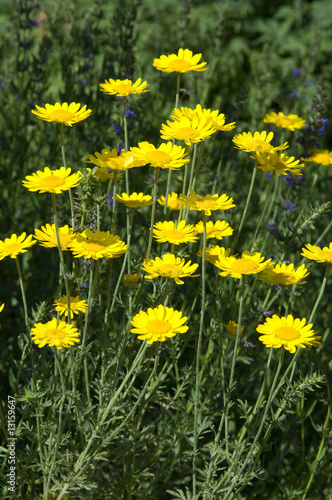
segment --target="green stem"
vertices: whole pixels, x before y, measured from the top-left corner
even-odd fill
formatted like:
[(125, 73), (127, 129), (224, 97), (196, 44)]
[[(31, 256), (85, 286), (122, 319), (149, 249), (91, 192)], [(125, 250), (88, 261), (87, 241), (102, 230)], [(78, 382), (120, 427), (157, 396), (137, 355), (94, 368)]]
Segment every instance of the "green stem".
[[(60, 123), (60, 134), (61, 150), (64, 168), (67, 168), (66, 158), (65, 154), (64, 137), (64, 128), (63, 123)], [(71, 188), (68, 191), (69, 195), (71, 212), (71, 220), (72, 228), (75, 229), (75, 222), (74, 213), (73, 200)]]
[(267, 207), (271, 192), (276, 173), (273, 171), (268, 190), (263, 208), (260, 214), (260, 216), (253, 236), (250, 245), (249, 250), (251, 251), (252, 248), (254, 244), (264, 216)]
[[(150, 229), (148, 244), (145, 260), (147, 264), (150, 256), (150, 255), (152, 243), (153, 229), (155, 218), (156, 209), (157, 191), (158, 185), (159, 167), (156, 168), (154, 184), (153, 199), (152, 210), (151, 214)], [(142, 282), (143, 284), (143, 279)]]

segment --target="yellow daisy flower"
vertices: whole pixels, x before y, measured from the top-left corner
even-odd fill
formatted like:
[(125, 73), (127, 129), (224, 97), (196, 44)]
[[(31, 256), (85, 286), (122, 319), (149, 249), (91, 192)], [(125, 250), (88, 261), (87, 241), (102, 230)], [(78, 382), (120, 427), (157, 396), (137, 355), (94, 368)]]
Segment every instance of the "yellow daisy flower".
[(126, 193), (122, 193), (122, 195), (116, 195), (117, 202), (118, 201), (122, 203), (129, 208), (140, 208), (138, 207), (148, 206), (152, 205), (153, 201), (152, 197), (149, 195), (144, 195), (142, 192), (140, 193), (135, 192), (129, 195)]
[(92, 163), (102, 168), (105, 168), (117, 172), (124, 171), (130, 168), (138, 166), (136, 162), (134, 162), (133, 157), (129, 155), (123, 149), (118, 156), (116, 149), (109, 150), (108, 148), (104, 148), (101, 153), (96, 152), (95, 155), (89, 154), (87, 162)]
[(118, 79), (114, 80), (114, 79), (105, 80), (105, 84), (100, 84), (101, 89), (99, 89), (109, 95), (116, 95), (122, 97), (144, 93), (150, 91), (145, 88), (149, 85), (146, 81), (142, 83), (142, 79), (140, 78), (134, 83), (128, 79), (122, 80)]
[(314, 245), (308, 244), (304, 245), (308, 248), (302, 248), (302, 255), (307, 258), (313, 260), (317, 261), (319, 263), (327, 263), (331, 264), (332, 262), (332, 242), (331, 242), (328, 247), (323, 247), (323, 250), (319, 247)]
[(10, 238), (6, 238), (4, 241), (0, 240), (0, 260), (2, 260), (6, 257), (15, 258), (21, 253), (25, 253), (27, 250), (29, 248), (36, 243), (36, 240), (32, 240), (32, 234), (26, 237), (26, 233), (24, 232), (19, 236), (13, 234)]
[(70, 126), (87, 118), (91, 115), (92, 110), (86, 108), (85, 104), (80, 110), (80, 103), (73, 102), (68, 105), (65, 101), (62, 105), (58, 102), (54, 104), (56, 105), (46, 104), (44, 109), (36, 104), (36, 110), (31, 111), (38, 118), (50, 122), (55, 122), (69, 126)]
[(218, 110), (211, 111), (210, 109), (202, 108), (199, 103), (194, 110), (187, 107), (175, 108), (170, 118), (174, 120), (180, 121), (184, 116), (189, 118), (191, 120), (195, 116), (199, 119), (205, 118), (211, 121), (211, 123), (216, 130), (223, 131), (229, 131), (235, 128), (235, 122), (230, 123), (225, 125), (225, 115), (221, 113), (219, 114)]
[(282, 265), (277, 264), (274, 268), (272, 267), (268, 268), (258, 275), (258, 279), (275, 285), (285, 286), (297, 284), (305, 284), (306, 282), (302, 280), (310, 274), (305, 267), (303, 263), (296, 271), (292, 263), (287, 265), (283, 263)]
[[(71, 318), (73, 318), (75, 313), (76, 314), (80, 314), (78, 313), (81, 312), (85, 313), (87, 309), (87, 301), (82, 299), (81, 301), (79, 296), (70, 296), (70, 312)], [(53, 305), (55, 306), (55, 310), (60, 312), (61, 316), (62, 315), (68, 316), (67, 300), (67, 296), (63, 295), (60, 300), (55, 300)]]
[(313, 324), (306, 325), (305, 327), (306, 320), (305, 318), (301, 319), (298, 318), (294, 319), (292, 315), (279, 318), (275, 313), (271, 318), (267, 318), (265, 323), (257, 326), (257, 332), (263, 334), (259, 338), (266, 347), (271, 347), (278, 348), (283, 347), (291, 353), (295, 353), (297, 347), (304, 348), (307, 346), (316, 346), (321, 345), (320, 336), (316, 336), (314, 331), (311, 328)]
[(190, 197), (180, 194), (180, 199), (182, 204), (190, 208), (190, 210), (196, 210), (204, 212), (206, 215), (211, 216), (211, 211), (220, 210), (227, 210), (236, 206), (233, 202), (233, 198), (229, 198), (226, 194), (220, 196), (217, 194), (211, 195), (207, 195), (203, 198), (201, 195), (196, 194), (194, 190), (190, 190)]
[(77, 172), (71, 175), (71, 168), (62, 167), (56, 170), (52, 170), (48, 167), (45, 167), (44, 171), (37, 171), (37, 172), (27, 176), (22, 182), (23, 186), (32, 192), (36, 192), (45, 193), (45, 192), (59, 194), (77, 186), (82, 176), (81, 172)]
[(203, 118), (199, 119), (197, 116), (193, 116), (191, 120), (188, 117), (184, 116), (181, 120), (172, 122), (167, 120), (167, 125), (162, 124), (160, 132), (161, 134), (161, 138), (167, 140), (171, 140), (175, 139), (184, 141), (189, 146), (193, 143), (198, 143), (210, 137), (216, 130), (216, 129), (210, 121), (209, 119)]
[[(206, 239), (215, 238), (222, 240), (225, 236), (233, 235), (233, 230), (227, 222), (222, 220), (218, 220), (214, 223), (209, 220), (206, 225)], [(194, 226), (198, 234), (203, 234), (203, 222), (201, 221)]]
[(132, 274), (124, 274), (124, 281), (125, 285), (129, 288), (133, 288), (135, 287), (139, 280), (141, 275), (139, 273), (136, 273)]
[[(40, 245), (49, 248), (57, 248), (57, 240), (56, 236), (55, 225), (46, 224), (46, 226), (42, 226), (41, 230), (35, 228), (35, 237), (39, 242)], [(59, 228), (59, 236), (61, 248), (63, 251), (70, 250), (69, 245), (72, 241), (73, 229), (66, 225)]]
[(252, 158), (257, 159), (257, 167), (265, 172), (270, 171), (274, 172), (278, 175), (286, 175), (290, 173), (294, 175), (302, 175), (302, 173), (297, 169), (305, 167), (303, 164), (299, 164), (300, 160), (295, 160), (295, 157), (289, 157), (281, 153), (279, 156), (277, 151), (263, 152), (259, 152), (257, 151), (255, 156)]
[(157, 148), (148, 142), (142, 142), (137, 145), (140, 147), (134, 147), (130, 148), (130, 154), (139, 164), (141, 166), (148, 164), (156, 168), (158, 167), (164, 169), (168, 168), (172, 170), (177, 170), (185, 164), (189, 163), (190, 160), (185, 152), (185, 148), (177, 145), (173, 145), (172, 142), (163, 143)]
[(196, 241), (198, 238), (197, 233), (193, 225), (187, 225), (185, 220), (181, 220), (177, 226), (173, 221), (169, 221), (159, 222), (154, 225), (153, 234), (156, 239), (159, 243), (166, 242), (177, 245), (181, 243), (187, 243)]
[[(225, 255), (226, 257), (230, 255), (231, 251), (231, 249), (230, 248), (226, 249), (225, 248), (218, 245), (212, 245), (211, 247), (207, 247), (205, 253), (205, 260), (213, 264), (218, 260), (220, 255)], [(198, 256), (202, 258), (203, 252), (204, 251), (200, 250), (197, 253)]]
[(53, 318), (52, 320), (44, 324), (40, 323), (35, 324), (31, 331), (31, 335), (33, 340), (40, 348), (46, 345), (53, 346), (60, 350), (64, 347), (68, 347), (75, 344), (75, 343), (79, 342), (79, 333), (77, 329), (72, 325), (70, 325), (64, 321), (57, 322), (56, 318)]
[(168, 307), (163, 307), (163, 305), (159, 305), (156, 309), (148, 308), (147, 312), (141, 311), (137, 314), (136, 314), (131, 322), (134, 328), (130, 330), (131, 332), (138, 335), (138, 339), (143, 340), (147, 340), (148, 345), (158, 341), (164, 342), (167, 338), (171, 338), (180, 333), (184, 333), (188, 331), (189, 326), (183, 326), (187, 319), (186, 315), (183, 317), (181, 312)]
[(247, 250), (242, 253), (240, 259), (233, 256), (223, 254), (219, 256), (218, 260), (213, 264), (217, 267), (223, 271), (219, 274), (222, 276), (231, 276), (234, 278), (240, 279), (242, 275), (248, 275), (257, 274), (271, 266), (272, 261), (269, 259), (264, 262), (264, 257), (262, 257), (260, 253), (257, 252), (251, 253)]
[(168, 73), (174, 72), (181, 73), (185, 73), (189, 71), (194, 71), (201, 72), (206, 70), (206, 62), (199, 63), (202, 55), (200, 54), (193, 55), (193, 52), (188, 49), (184, 49), (180, 48), (178, 51), (178, 54), (165, 55), (161, 55), (160, 58), (154, 58), (153, 65), (157, 70)]
[(237, 135), (232, 138), (236, 148), (241, 149), (247, 152), (255, 152), (259, 151), (261, 152), (265, 151), (278, 150), (283, 150), (289, 147), (287, 142), (277, 147), (273, 147), (270, 143), (272, 140), (274, 135), (271, 131), (268, 135), (266, 131), (260, 132), (255, 132), (253, 136), (251, 132), (246, 132)]
[(4, 308), (5, 304), (3, 302), (0, 306), (0, 311), (1, 313)]
[(149, 259), (148, 263), (144, 260), (142, 267), (149, 275), (146, 275), (145, 278), (152, 279), (159, 276), (169, 278), (173, 278), (176, 284), (181, 284), (185, 283), (179, 278), (188, 277), (196, 277), (200, 275), (193, 275), (197, 268), (198, 268), (198, 264), (191, 264), (191, 261), (185, 262), (185, 260), (178, 257), (171, 253), (167, 253), (160, 258), (157, 256), (155, 260)]
[(128, 250), (126, 244), (120, 240), (119, 236), (110, 234), (110, 232), (97, 230), (95, 233), (88, 228), (81, 233), (73, 236), (70, 248), (75, 258), (83, 257), (87, 259), (92, 259), (96, 260), (103, 257), (112, 258), (116, 258), (121, 256)]
[(296, 129), (302, 129), (305, 125), (305, 120), (295, 114), (291, 114), (287, 115), (281, 112), (277, 113), (273, 112), (265, 115), (264, 120), (263, 118), (264, 123), (271, 123), (279, 127), (293, 131)]
[[(173, 192), (168, 195), (167, 202), (167, 208), (171, 209), (172, 210), (180, 210), (182, 204), (180, 201), (178, 194), (174, 192)], [(158, 200), (158, 203), (162, 206), (166, 205), (165, 204), (166, 197), (162, 194)]]
[[(237, 336), (238, 323), (237, 323), (233, 320), (231, 320), (226, 324), (221, 325), (224, 326), (227, 332), (231, 335), (228, 336), (233, 339)], [(244, 326), (241, 326), (240, 331), (240, 335), (242, 334), (244, 330)]]
[(300, 159), (306, 163), (315, 163), (321, 165), (332, 166), (332, 151), (326, 150), (321, 150), (316, 148), (312, 150), (310, 156), (306, 158), (302, 158)]

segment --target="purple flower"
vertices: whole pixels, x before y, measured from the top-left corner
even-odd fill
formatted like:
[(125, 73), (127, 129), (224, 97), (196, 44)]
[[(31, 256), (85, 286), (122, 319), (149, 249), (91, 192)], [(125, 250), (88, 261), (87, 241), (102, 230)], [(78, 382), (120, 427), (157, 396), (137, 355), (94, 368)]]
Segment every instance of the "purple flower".
[(298, 94), (297, 93), (292, 91), (292, 92), (289, 93), (289, 97), (292, 98), (290, 99), (297, 98)]
[(290, 211), (288, 212), (293, 212), (297, 206), (288, 199), (286, 199), (283, 205), (283, 207), (284, 209)]
[(267, 228), (269, 232), (273, 235), (278, 236), (280, 235), (280, 230), (279, 230), (277, 225), (275, 221), (271, 221), (268, 225)]
[(287, 174), (284, 178), (286, 180), (287, 184), (288, 185), (292, 187), (296, 185), (301, 185), (304, 181), (304, 176), (292, 176), (291, 174)]
[(135, 112), (130, 110), (128, 107), (126, 110), (126, 117), (132, 119), (135, 117)]
[(298, 68), (293, 71), (293, 75), (294, 77), (298, 77), (302, 75), (303, 71), (303, 70)]
[(117, 135), (121, 134), (122, 130), (122, 128), (120, 124), (112, 124), (113, 127), (116, 135)]

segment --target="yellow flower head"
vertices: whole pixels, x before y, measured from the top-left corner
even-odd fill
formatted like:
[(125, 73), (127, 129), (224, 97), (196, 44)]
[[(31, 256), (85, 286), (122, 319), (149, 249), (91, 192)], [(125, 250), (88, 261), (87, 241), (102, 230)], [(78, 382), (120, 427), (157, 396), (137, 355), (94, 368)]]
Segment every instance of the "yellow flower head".
[(95, 233), (88, 228), (81, 233), (73, 236), (70, 248), (75, 258), (83, 257), (87, 259), (91, 259), (97, 260), (104, 257), (111, 258), (116, 258), (121, 256), (128, 250), (126, 244), (120, 240), (120, 236), (113, 235), (108, 231), (105, 232), (98, 230)]
[[(226, 324), (221, 325), (224, 326), (227, 332), (231, 335), (228, 336), (233, 339), (237, 336), (238, 324), (233, 320), (231, 320)], [(243, 332), (244, 328), (244, 326), (241, 326), (240, 331), (240, 336)]]
[[(75, 314), (79, 314), (79, 312), (85, 313), (87, 309), (87, 301), (82, 299), (81, 301), (79, 296), (70, 296), (70, 312), (71, 318), (73, 318)], [(53, 305), (55, 306), (55, 310), (60, 312), (60, 315), (63, 315), (68, 316), (67, 297), (66, 295), (63, 295), (60, 300), (55, 300)]]
[[(227, 257), (229, 256), (231, 252), (231, 248), (225, 249), (225, 248), (218, 245), (213, 245), (210, 247), (206, 248), (205, 255), (205, 260), (213, 264), (218, 260), (220, 255), (224, 255)], [(199, 250), (197, 253), (198, 256), (202, 258), (203, 254), (202, 250)]]
[(1, 313), (4, 308), (5, 304), (3, 302), (0, 306), (0, 311)]
[(152, 279), (159, 276), (169, 278), (173, 278), (176, 284), (181, 284), (185, 283), (179, 278), (188, 277), (196, 277), (199, 275), (193, 275), (197, 268), (198, 268), (198, 264), (191, 264), (191, 261), (185, 262), (185, 260), (178, 257), (171, 253), (167, 253), (160, 258), (158, 257), (154, 260), (150, 259), (147, 264), (144, 260), (142, 268), (144, 270), (149, 274), (145, 276), (148, 279)]
[(305, 125), (305, 120), (301, 118), (295, 114), (283, 115), (285, 114), (281, 112), (277, 113), (273, 112), (265, 115), (264, 120), (263, 118), (264, 123), (271, 123), (279, 127), (293, 131), (296, 129), (302, 129)]
[(180, 333), (184, 333), (188, 331), (188, 326), (183, 326), (187, 319), (186, 315), (183, 317), (181, 312), (168, 307), (163, 307), (163, 305), (159, 305), (156, 309), (148, 308), (147, 312), (141, 311), (137, 314), (136, 314), (131, 322), (134, 328), (130, 330), (131, 332), (138, 335), (138, 339), (143, 340), (147, 340), (148, 345), (158, 341), (164, 342), (167, 338), (171, 338)]
[(31, 331), (31, 335), (33, 340), (40, 348), (46, 345), (53, 346), (60, 350), (64, 347), (68, 347), (75, 344), (75, 343), (79, 342), (79, 333), (77, 329), (72, 325), (70, 325), (64, 321), (57, 322), (56, 318), (53, 318), (52, 320), (44, 324), (40, 323), (35, 324)]
[(153, 234), (156, 239), (159, 243), (166, 242), (177, 245), (181, 243), (187, 243), (196, 241), (198, 238), (197, 233), (193, 225), (187, 225), (185, 220), (181, 220), (177, 226), (173, 221), (169, 221), (159, 222), (154, 225)]
[(124, 274), (124, 279), (125, 285), (129, 288), (134, 288), (138, 282), (140, 278), (141, 275), (139, 273), (136, 273), (132, 274)]
[(71, 168), (62, 167), (56, 170), (52, 170), (48, 167), (45, 167), (44, 171), (37, 171), (37, 172), (27, 176), (22, 182), (23, 186), (32, 192), (36, 192), (45, 193), (45, 192), (57, 194), (61, 194), (61, 193), (77, 186), (82, 176), (81, 172), (77, 172), (71, 175)]
[(109, 150), (108, 148), (104, 148), (101, 153), (96, 152), (95, 155), (89, 154), (87, 162), (92, 163), (102, 168), (105, 168), (117, 172), (124, 171), (130, 168), (136, 167), (137, 165), (134, 161), (132, 156), (128, 155), (123, 149), (118, 156), (116, 149)]
[(220, 255), (218, 259), (214, 264), (217, 267), (223, 271), (219, 274), (222, 276), (231, 276), (234, 278), (240, 279), (242, 275), (248, 275), (257, 274), (262, 271), (271, 266), (271, 259), (269, 259), (264, 262), (264, 257), (262, 257), (260, 253), (256, 252), (252, 253), (252, 254), (248, 251), (243, 251), (240, 258), (224, 254)]
[[(225, 236), (233, 235), (233, 230), (227, 222), (222, 220), (218, 220), (214, 223), (209, 220), (206, 225), (206, 239), (215, 238), (222, 240)], [(196, 224), (195, 228), (198, 234), (203, 234), (203, 222), (201, 221)]]
[(10, 238), (6, 238), (4, 241), (0, 241), (0, 260), (2, 260), (6, 257), (15, 258), (21, 253), (25, 253), (27, 250), (29, 248), (36, 243), (36, 240), (32, 240), (32, 234), (26, 237), (26, 233), (24, 232), (19, 236), (13, 234)]
[(267, 318), (265, 323), (257, 326), (257, 332), (262, 334), (259, 338), (266, 347), (271, 347), (278, 348), (283, 347), (291, 353), (295, 353), (297, 347), (304, 348), (307, 346), (316, 346), (321, 345), (320, 336), (316, 336), (314, 331), (311, 330), (312, 324), (306, 325), (305, 327), (306, 320), (305, 318), (301, 319), (298, 318), (294, 319), (292, 315), (279, 318), (275, 313), (271, 318)]
[(212, 195), (207, 195), (203, 197), (197, 194), (196, 194), (194, 190), (190, 190), (190, 197), (181, 194), (180, 197), (182, 204), (190, 208), (190, 210), (196, 210), (201, 211), (205, 213), (205, 215), (211, 215), (211, 211), (220, 210), (227, 210), (236, 206), (233, 202), (233, 198), (229, 198), (226, 194), (219, 196), (218, 194)]
[(122, 195), (116, 195), (116, 199), (120, 202), (122, 203), (129, 208), (137, 208), (145, 206), (149, 206), (152, 205), (153, 201), (151, 196), (149, 195), (145, 195), (142, 193), (137, 193), (135, 192), (129, 195), (126, 193), (122, 193)]
[[(40, 245), (49, 248), (57, 248), (57, 240), (56, 236), (55, 225), (46, 224), (46, 226), (42, 226), (41, 230), (35, 228), (35, 237), (39, 242)], [(73, 229), (66, 225), (59, 228), (59, 236), (61, 248), (64, 251), (69, 250), (69, 245), (72, 241)]]
[(167, 120), (167, 125), (163, 124), (160, 131), (162, 139), (169, 140), (175, 139), (184, 141), (189, 146), (193, 143), (198, 143), (210, 137), (216, 130), (211, 121), (204, 117), (200, 119), (196, 116), (194, 116), (190, 119), (184, 115), (181, 119), (173, 122)]
[(304, 264), (300, 265), (296, 271), (293, 263), (287, 265), (285, 264), (277, 264), (274, 268), (270, 267), (263, 271), (258, 275), (258, 279), (275, 285), (285, 286), (297, 284), (305, 284), (306, 282), (302, 280), (309, 275), (306, 268)]
[(202, 55), (200, 54), (193, 55), (193, 52), (188, 49), (184, 49), (180, 48), (178, 51), (178, 54), (165, 55), (161, 55), (160, 58), (154, 58), (153, 65), (157, 70), (168, 73), (174, 72), (181, 73), (185, 73), (191, 71), (195, 71), (200, 72), (206, 70), (206, 62), (199, 63)]
[(308, 244), (304, 245), (308, 248), (302, 248), (302, 255), (307, 258), (313, 260), (314, 260), (320, 263), (326, 263), (331, 264), (332, 262), (332, 242), (331, 242), (328, 247), (323, 247), (323, 250), (319, 247), (314, 245)]
[[(172, 210), (180, 210), (182, 204), (177, 193), (173, 192), (168, 195), (167, 202), (167, 208), (171, 209)], [(158, 200), (158, 203), (162, 206), (166, 205), (165, 204), (166, 197), (162, 194)]]
[(235, 122), (230, 123), (225, 125), (225, 115), (221, 113), (219, 114), (218, 110), (211, 111), (210, 109), (202, 108), (199, 103), (194, 110), (187, 107), (175, 108), (170, 118), (176, 121), (180, 121), (183, 117), (187, 117), (191, 120), (196, 117), (200, 120), (204, 118), (210, 121), (212, 125), (216, 130), (223, 131), (229, 131), (235, 128)]
[(271, 131), (268, 135), (266, 131), (262, 132), (255, 132), (253, 136), (251, 132), (245, 132), (241, 134), (234, 136), (233, 140), (235, 147), (244, 151), (249, 152), (262, 152), (274, 150), (283, 150), (289, 147), (287, 142), (277, 147), (273, 147), (270, 143), (272, 140), (274, 135)]
[[(97, 178), (100, 183), (106, 182), (107, 180), (115, 178), (114, 177), (114, 172), (104, 167), (97, 167), (93, 174)], [(122, 174), (117, 174), (117, 180), (119, 180), (123, 177)], [(86, 169), (88, 172), (92, 172), (92, 168), (87, 167)]]
[(321, 165), (332, 166), (332, 151), (326, 150), (321, 150), (316, 148), (312, 150), (310, 155), (306, 158), (302, 158), (300, 159), (306, 163), (315, 163)]
[(157, 148), (148, 142), (141, 142), (138, 146), (130, 148), (130, 154), (134, 159), (141, 166), (148, 164), (156, 168), (158, 167), (164, 169), (168, 168), (172, 170), (176, 170), (183, 166), (184, 164), (189, 163), (189, 158), (185, 153), (185, 149), (180, 146), (171, 144), (173, 142), (163, 143)]
[(80, 110), (80, 103), (73, 102), (68, 105), (65, 101), (62, 105), (58, 102), (54, 104), (56, 105), (46, 104), (44, 109), (36, 104), (36, 110), (31, 111), (38, 118), (50, 122), (55, 122), (69, 126), (70, 126), (87, 118), (91, 115), (92, 110), (86, 108), (85, 104)]
[(293, 157), (288, 157), (282, 153), (279, 156), (277, 151), (263, 152), (259, 152), (257, 151), (255, 156), (252, 158), (257, 159), (257, 167), (265, 172), (270, 171), (274, 172), (278, 175), (286, 175), (290, 173), (294, 175), (303, 175), (298, 169), (304, 167), (304, 164), (299, 164), (300, 160), (297, 160)]
[(112, 79), (106, 80), (104, 84), (100, 84), (101, 89), (99, 89), (109, 95), (116, 95), (122, 97), (144, 93), (150, 91), (145, 88), (149, 85), (146, 81), (142, 83), (142, 79), (140, 78), (133, 84), (130, 79), (122, 80), (118, 79), (116, 80)]

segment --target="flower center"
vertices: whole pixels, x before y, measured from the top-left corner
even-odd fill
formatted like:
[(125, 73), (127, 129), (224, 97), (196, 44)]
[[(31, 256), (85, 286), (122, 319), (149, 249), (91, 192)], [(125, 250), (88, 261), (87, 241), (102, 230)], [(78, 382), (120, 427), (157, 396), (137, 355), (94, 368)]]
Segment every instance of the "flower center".
[(196, 204), (198, 208), (205, 208), (203, 209), (210, 208), (214, 208), (216, 204), (215, 200), (211, 199), (201, 199), (203, 200), (199, 200), (195, 201), (195, 205)]
[(272, 148), (272, 146), (267, 142), (262, 140), (256, 139), (255, 139), (251, 141), (249, 145), (255, 150), (264, 151), (273, 149)]
[(40, 184), (44, 185), (42, 186), (45, 187), (57, 187), (61, 186), (65, 184), (65, 179), (61, 177), (54, 175), (46, 177), (42, 179), (41, 178)]
[(169, 229), (171, 230), (166, 230), (165, 233), (166, 238), (180, 240), (186, 236), (182, 233), (183, 232), (176, 229)]
[(152, 163), (158, 163), (167, 164), (171, 162), (172, 161), (172, 157), (167, 153), (159, 150), (153, 150), (148, 153), (146, 157), (149, 162)]
[(181, 274), (181, 269), (175, 264), (161, 264), (159, 268), (161, 274), (171, 277), (178, 276), (176, 275)]
[(154, 334), (161, 335), (168, 333), (171, 329), (171, 325), (166, 321), (157, 319), (149, 322), (147, 326), (150, 332)]
[(193, 139), (199, 136), (200, 136), (200, 132), (199, 132), (195, 129), (191, 127), (185, 127), (178, 129), (176, 132), (176, 138), (179, 140)]
[(231, 264), (231, 270), (237, 273), (244, 274), (251, 274), (255, 272), (257, 268), (258, 267), (256, 262), (250, 259), (239, 258)]
[(326, 261), (328, 262), (332, 262), (332, 251), (326, 250), (322, 250), (320, 253), (320, 257)]
[(92, 240), (85, 243), (85, 246), (88, 251), (93, 252), (98, 252), (104, 250), (106, 245), (103, 245), (101, 242)]
[(280, 118), (279, 119), (280, 123), (282, 127), (286, 128), (290, 125), (293, 125), (293, 120), (287, 117), (282, 117)]
[(287, 326), (283, 326), (281, 327), (276, 328), (274, 332), (275, 336), (281, 340), (289, 341), (294, 340), (301, 337), (300, 336), (299, 332), (295, 328)]
[(132, 85), (122, 83), (118, 85), (115, 88), (118, 93), (130, 93), (134, 90), (133, 89)]
[(56, 329), (51, 329), (47, 330), (47, 335), (49, 338), (56, 339), (64, 338), (65, 336), (64, 332), (62, 330)]
[(49, 118), (50, 116), (51, 120), (61, 123), (63, 123), (70, 120), (74, 118), (74, 113), (71, 112), (67, 110), (61, 109), (58, 109), (54, 110), (49, 113)]
[(13, 253), (17, 251), (21, 250), (21, 247), (22, 248), (20, 243), (13, 243), (6, 246), (6, 251), (9, 253)]
[(183, 59), (176, 59), (172, 61), (168, 64), (168, 66), (169, 68), (174, 70), (178, 72), (182, 72), (188, 70), (191, 66), (189, 62)]

